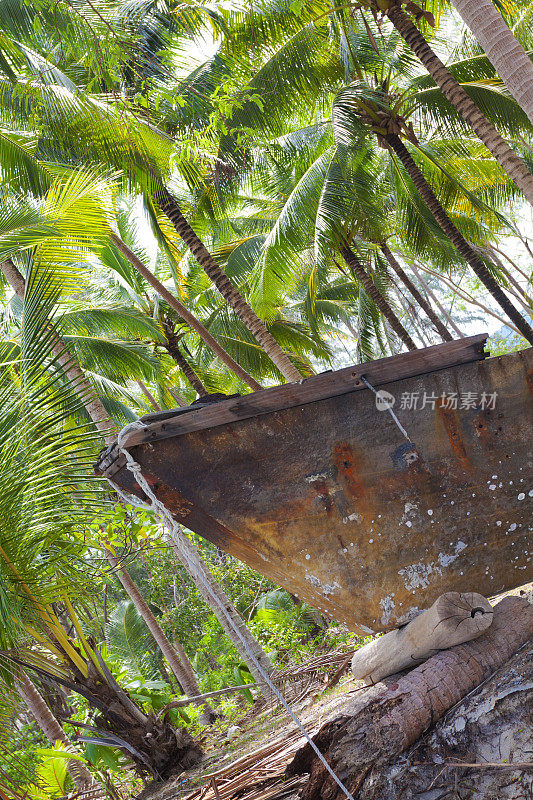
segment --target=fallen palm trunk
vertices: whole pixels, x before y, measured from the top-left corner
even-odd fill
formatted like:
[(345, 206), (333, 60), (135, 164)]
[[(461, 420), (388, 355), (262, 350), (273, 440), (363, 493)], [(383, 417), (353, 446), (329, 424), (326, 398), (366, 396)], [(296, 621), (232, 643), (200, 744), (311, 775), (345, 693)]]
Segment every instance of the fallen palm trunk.
[(401, 670), (425, 661), (437, 652), (474, 639), (483, 634), (492, 623), (493, 610), (488, 600), (478, 593), (447, 592), (439, 597), (431, 607), (421, 613), (406, 625), (370, 642), (355, 652), (352, 661), (352, 671), (355, 678), (373, 684)]
[[(350, 708), (350, 712), (327, 723), (314, 739), (339, 777), (354, 795), (369, 772), (404, 751), (453, 706), (501, 667), (533, 634), (533, 607), (523, 598), (507, 597), (494, 608), (493, 622), (485, 634), (474, 640), (441, 652), (396, 681), (389, 679), (388, 686), (378, 685)], [(332, 799), (343, 796), (307, 744), (297, 754), (287, 770), (288, 777), (308, 772), (310, 776), (301, 796), (305, 800)]]
[(533, 705), (533, 642), (529, 642), (486, 681), (467, 696), (432, 727), (431, 731), (398, 757), (369, 772), (358, 793), (357, 800), (453, 800), (469, 797), (479, 800), (523, 800), (530, 798), (533, 785), (533, 727), (530, 722)]

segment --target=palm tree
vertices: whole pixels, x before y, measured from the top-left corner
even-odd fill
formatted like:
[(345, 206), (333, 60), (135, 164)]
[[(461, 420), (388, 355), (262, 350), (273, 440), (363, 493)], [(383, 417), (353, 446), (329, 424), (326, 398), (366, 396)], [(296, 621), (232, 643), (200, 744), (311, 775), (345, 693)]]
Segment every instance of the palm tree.
[[(89, 383), (76, 358), (69, 352), (64, 343), (51, 328), (49, 332), (52, 356), (53, 355), (64, 370), (67, 377), (71, 383), (73, 389), (81, 398), (89, 416), (106, 441), (113, 441), (117, 431), (114, 423), (110, 418), (100, 399), (96, 395), (93, 386)], [(10, 258), (0, 262), (0, 271), (19, 299), (24, 303), (26, 286), (24, 278)]]
[[(472, 100), (465, 90), (453, 76), (431, 48), (423, 35), (403, 9), (403, 0), (391, 0), (385, 3), (385, 8), (381, 8), (375, 0), (371, 0), (368, 4), (375, 14), (385, 13), (396, 29), (420, 60), (442, 92), (476, 133), (501, 166), (513, 180), (531, 205), (533, 205), (533, 175), (522, 160), (511, 148)], [(414, 12), (420, 18), (428, 13), (420, 10)]]
[[(173, 673), (188, 696), (197, 696), (201, 693), (194, 674), (180, 658), (156, 619), (127, 570), (107, 546), (104, 552), (109, 563), (117, 575), (123, 587), (147, 626), (154, 639), (167, 661)], [(206, 724), (211, 724), (217, 716), (207, 701), (194, 701), (202, 709), (200, 721)]]
[[(361, 203), (354, 219), (355, 199), (350, 207), (348, 178), (341, 184), (339, 161), (347, 157), (334, 148), (328, 134), (328, 122), (325, 118), (296, 130), (280, 129), (281, 121), (275, 110), (277, 103), (283, 108), (299, 90), (303, 97), (316, 76), (301, 71), (301, 64), (308, 68), (305, 48), (295, 42), (282, 35), (282, 24), (277, 24), (276, 9), (272, 6), (270, 23), (283, 42), (253, 79), (252, 84), (260, 93), (270, 86), (267, 99), (268, 113), (262, 121), (250, 114), (256, 125), (284, 135), (270, 142), (260, 190), (277, 186), (285, 205), (272, 205), (277, 217), (265, 245), (265, 254), (260, 272), (261, 286), (284, 280), (287, 286), (312, 247), (325, 265), (327, 258), (321, 250), (321, 239), (326, 243), (329, 237), (321, 233), (333, 219), (348, 219), (349, 231), (381, 248), (381, 242), (393, 239), (408, 253), (420, 258), (433, 257), (442, 268), (457, 263), (457, 255), (420, 201), (416, 201), (416, 191), (398, 170), (396, 158), (391, 159), (388, 176), (389, 187), (383, 195), (375, 185), (375, 171), (368, 170), (367, 183), (376, 194), (374, 203)], [(499, 168), (466, 140), (440, 143), (435, 138), (424, 150), (426, 165), (434, 171), (436, 181), (441, 182), (457, 229), (464, 230), (479, 244), (499, 228), (502, 221), (487, 204), (502, 202), (491, 187), (498, 185), (507, 193), (499, 176)], [(346, 26), (340, 28), (345, 40), (340, 45), (345, 52), (346, 65), (363, 83), (365, 75), (377, 74), (376, 81), (397, 79), (397, 99), (421, 121), (427, 118), (428, 127), (440, 126), (449, 132), (455, 125), (454, 114), (446, 102), (436, 105), (436, 97), (427, 80), (412, 76), (409, 71), (412, 62), (407, 51), (398, 46), (398, 36), (393, 32), (385, 37), (381, 31), (376, 32), (371, 46), (365, 31), (366, 46), (352, 19), (346, 17)], [(484, 105), (498, 107), (497, 92), (486, 63), (481, 65), (474, 59), (452, 67), (462, 75), (466, 85), (469, 75), (476, 78), (475, 90)], [(245, 43), (244, 31), (257, 24), (259, 35), (253, 37), (252, 57), (258, 59), (263, 38), (267, 42), (270, 28), (262, 28), (260, 19), (254, 18), (242, 24), (235, 38)], [(442, 337), (447, 341), (450, 335), (423, 297), (423, 303)], [(502, 118), (523, 126), (516, 109), (507, 106)], [(316, 286), (326, 275), (325, 269), (317, 263), (310, 275)], [(350, 195), (368, 195), (368, 189), (360, 179)], [(492, 282), (491, 286), (511, 314), (512, 306)], [(301, 180), (286, 191), (293, 169)], [(231, 124), (245, 123), (244, 112), (236, 112)], [(512, 314), (516, 325), (526, 330), (516, 309)], [(289, 75), (296, 79), (296, 68), (299, 83), (296, 90), (288, 84)], [(490, 282), (479, 258), (475, 267)], [(290, 164), (284, 154), (292, 149), (295, 154)], [(481, 194), (483, 201), (465, 187), (465, 183)], [(446, 154), (453, 161), (437, 161), (436, 157)], [(325, 201), (329, 183), (331, 187), (329, 208)], [(398, 274), (395, 266), (385, 254), (393, 273)], [(394, 193), (399, 213), (390, 201)], [(368, 151), (367, 162), (376, 158)], [(252, 166), (256, 172), (259, 164), (255, 159)], [(308, 230), (307, 236), (293, 232)], [(307, 310), (314, 308), (313, 302), (308, 302)], [(288, 93), (288, 99), (280, 96), (282, 91)], [(301, 84), (305, 81), (305, 90), (301, 93)], [(472, 153), (469, 161), (466, 149)]]
[[(65, 733), (61, 725), (51, 712), (39, 691), (26, 674), (20, 671), (16, 683), (16, 688), (35, 721), (53, 746), (58, 741), (68, 749), (72, 750), (72, 744)], [(85, 792), (94, 785), (93, 777), (83, 762), (75, 759), (67, 763), (67, 769), (75, 785), (78, 792)], [(90, 795), (95, 798), (101, 794), (94, 786), (95, 792)]]
[(333, 122), (339, 141), (347, 145), (359, 140), (355, 129), (361, 124), (375, 135), (380, 145), (390, 149), (398, 158), (436, 221), (453, 245), (470, 266), (527, 341), (533, 344), (533, 330), (527, 321), (515, 307), (501, 288), (479, 255), (468, 243), (448, 216), (402, 140), (402, 136), (409, 139), (414, 146), (418, 147), (419, 143), (412, 126), (399, 112), (398, 98), (389, 95), (387, 82), (383, 83), (376, 89), (358, 82), (346, 88), (338, 95), (333, 114)]
[(166, 339), (165, 348), (178, 365), (188, 381), (200, 397), (207, 395), (208, 391), (181, 350), (179, 343), (181, 338), (176, 329), (176, 325), (170, 315), (162, 318), (161, 323)]
[(499, 11), (491, 0), (453, 0), (454, 7), (473, 34), (509, 90), (533, 125), (533, 65), (529, 56), (508, 26)]
[(419, 305), (425, 312), (444, 341), (451, 341), (453, 338), (448, 330), (434, 311), (428, 302), (419, 291), (400, 264), (385, 242), (379, 246), (389, 265), (397, 275)]
[(166, 190), (157, 199), (158, 206), (166, 214), (185, 243), (202, 268), (216, 287), (222, 296), (233, 309), (264, 350), (288, 381), (297, 382), (304, 377), (291, 362), (263, 323), (220, 268), (201, 240), (183, 215), (175, 197)]
[(354, 275), (361, 283), (368, 294), (386, 318), (392, 328), (409, 350), (416, 350), (416, 345), (392, 309), (361, 264), (356, 255), (347, 243), (341, 243), (339, 248), (342, 255)]
[[(225, 620), (224, 627), (235, 646), (260, 681), (262, 677), (257, 673), (254, 658), (270, 673), (274, 668), (257, 641), (248, 630), (237, 612), (202, 560), (198, 552), (186, 537), (181, 537), (179, 547), (175, 541), (177, 555), (185, 553), (186, 565), (193, 570), (192, 579), (207, 583), (208, 589), (204, 591), (204, 597), (215, 613)], [(185, 670), (157, 621), (138, 591), (126, 570), (119, 570), (120, 580), (148, 626), (161, 650), (168, 659), (172, 669), (180, 682)], [(83, 386), (83, 393), (80, 398), (95, 425), (106, 421), (105, 436), (107, 443), (114, 441), (114, 437), (110, 431), (107, 413), (101, 402), (96, 396), (92, 387), (86, 380), (76, 361), (76, 368), (73, 376), (79, 380), (83, 378), (84, 384), (74, 384), (72, 388), (76, 391), (78, 385)], [(21, 296), (25, 298), (25, 284), (22, 276), (11, 262), (4, 272), (6, 278), (13, 280), (12, 288), (21, 292)], [(52, 332), (54, 346), (63, 352), (61, 340)], [(129, 258), (140, 260), (124, 245)], [(71, 354), (67, 364), (76, 360)], [(141, 264), (141, 269), (150, 275), (149, 271)], [(110, 551), (107, 558), (115, 559)], [(250, 662), (249, 650), (254, 654)]]
[(477, 276), (489, 291), (495, 300), (511, 319), (527, 341), (533, 344), (533, 330), (527, 321), (511, 302), (501, 288), (482, 260), (467, 242), (447, 215), (404, 144), (396, 133), (389, 133), (384, 139), (398, 157), (435, 219), (449, 238), (452, 243), (469, 264)]
[(240, 378), (254, 390), (262, 388), (260, 384), (241, 367), (220, 345), (217, 341), (183, 304), (178, 301), (150, 271), (130, 248), (115, 234), (111, 234), (110, 239), (113, 244), (127, 259), (134, 268), (158, 293), (168, 304), (200, 337), (221, 360)]
[[(160, 135), (151, 127), (139, 122), (138, 116), (127, 114), (128, 120), (126, 126), (122, 109), (118, 114), (109, 108), (104, 111), (99, 103), (89, 96), (84, 98), (65, 74), (47, 62), (47, 68), (69, 96), (58, 102), (48, 90), (48, 78), (44, 82), (42, 68), (46, 58), (42, 55), (38, 70), (29, 58), (21, 58), (21, 63), (36, 77), (35, 92), (31, 90), (27, 98), (37, 115), (41, 115), (41, 122), (48, 149), (58, 151), (58, 158), (63, 160), (67, 151), (75, 160), (77, 154), (86, 160), (109, 164), (122, 170), (126, 164), (129, 173), (128, 178), (136, 183), (146, 195), (149, 203), (155, 202), (168, 217), (189, 249), (223, 296), (288, 381), (299, 381), (303, 377), (256, 314), (225, 275), (183, 215), (177, 200), (163, 184), (163, 175), (169, 173), (172, 153), (168, 138)], [(27, 56), (26, 47), (21, 41), (10, 39), (14, 49)], [(0, 141), (13, 159), (16, 155), (13, 142)], [(87, 147), (80, 148), (80, 125), (87, 136)], [(184, 164), (184, 171), (189, 176), (195, 172), (194, 165)], [(23, 37), (31, 37), (31, 27), (26, 24), (22, 29)], [(8, 68), (9, 80), (13, 78), (13, 70)], [(0, 69), (5, 71), (6, 65), (0, 64)], [(25, 79), (24, 69), (20, 77)], [(87, 124), (94, 130), (89, 132)]]
[[(344, 65), (338, 61), (335, 70), (331, 47), (325, 58), (321, 43), (327, 38), (328, 28), (323, 24), (328, 17), (333, 31), (342, 38), (341, 51), (345, 50), (345, 65), (356, 69), (359, 56), (358, 43), (350, 40), (357, 21), (350, 8), (343, 6), (318, 10), (313, 6), (292, 15), (286, 7), (283, 15), (279, 3), (262, 4), (256, 15), (252, 12), (239, 18), (225, 47), (239, 59), (245, 58), (248, 50), (251, 60), (258, 61), (261, 46), (281, 43), (270, 63), (259, 70), (254, 66), (254, 76), (249, 85), (260, 94), (265, 91), (269, 95), (263, 102), (273, 120), (263, 119), (262, 127), (272, 129), (279, 121), (278, 108), (285, 111), (299, 94), (305, 103), (314, 101), (307, 96), (323, 90), (325, 84), (319, 79), (327, 73), (327, 86), (334, 86)], [(434, 52), (421, 32), (411, 20), (409, 12), (419, 20), (433, 22), (432, 15), (407, 0), (365, 0), (359, 5), (370, 10), (375, 19), (386, 17), (421, 61), (446, 98), (474, 131), (529, 201), (533, 204), (533, 176), (524, 162), (507, 143), (488, 118), (491, 112), (487, 103), (485, 115), (454, 75), (455, 69), (446, 67)], [(248, 105), (230, 119), (229, 123), (236, 128), (239, 124), (250, 125), (250, 118), (256, 122), (261, 113)], [(296, 69), (295, 83), (291, 88), (288, 78), (291, 69)], [(373, 46), (381, 35), (381, 30), (374, 36), (367, 24)], [(314, 17), (320, 20), (321, 25), (312, 27), (313, 35), (309, 33)], [(474, 87), (477, 94), (482, 87)], [(275, 77), (278, 83), (276, 92)]]
[[(168, 142), (159, 141), (162, 157), (147, 157), (149, 148), (154, 144), (148, 137), (156, 138), (155, 132), (146, 130), (138, 126), (138, 120), (128, 119), (127, 126), (131, 134), (126, 141), (121, 130), (122, 139), (118, 139), (119, 131), (112, 114), (108, 112), (104, 115), (87, 98), (87, 108), (81, 108), (79, 97), (76, 101), (75, 112), (66, 122), (64, 143), (71, 142), (71, 148), (77, 139), (76, 126), (78, 122), (86, 126), (90, 115), (95, 134), (87, 152), (98, 150), (100, 160), (105, 157), (100, 143), (104, 140), (114, 143), (106, 149), (117, 159), (120, 158), (121, 165), (126, 161), (134, 161), (138, 164), (145, 164), (143, 175), (139, 180), (144, 186), (148, 182), (151, 186), (150, 195), (165, 204), (166, 211), (173, 210), (175, 223), (188, 238), (189, 244), (205, 257), (202, 242), (189, 225), (185, 222), (180, 208), (157, 176), (159, 171), (167, 169), (161, 167), (168, 151)], [(211, 276), (226, 292), (231, 294), (231, 285), (226, 282), (227, 278), (214, 261), (208, 263)], [(54, 106), (52, 110), (52, 115), (57, 123), (60, 119), (65, 120), (64, 109)], [(233, 303), (238, 303), (242, 313), (246, 310), (233, 294)], [(197, 165), (193, 164), (188, 167), (189, 175), (196, 169)], [(54, 135), (46, 122), (47, 136)], [(338, 63), (332, 65), (333, 71), (338, 72)], [(248, 325), (252, 325), (252, 318), (247, 314)], [(279, 93), (274, 92), (274, 103), (279, 97)], [(259, 335), (260, 328), (256, 326), (255, 333)], [(55, 136), (59, 132), (56, 125)], [(60, 77), (57, 69), (54, 74)], [(262, 80), (267, 79), (264, 73)], [(287, 100), (282, 105), (287, 106)], [(120, 121), (123, 126), (124, 118)], [(60, 131), (62, 138), (64, 131)], [(207, 261), (203, 264), (207, 268)], [(301, 40), (306, 40), (304, 35)]]

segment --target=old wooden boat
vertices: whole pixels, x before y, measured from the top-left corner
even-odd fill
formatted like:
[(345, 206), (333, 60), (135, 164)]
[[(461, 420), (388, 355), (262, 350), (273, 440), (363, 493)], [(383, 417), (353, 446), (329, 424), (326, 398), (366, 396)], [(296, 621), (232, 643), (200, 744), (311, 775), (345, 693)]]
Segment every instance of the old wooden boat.
[[(404, 623), (446, 590), (476, 591), (489, 596), (533, 579), (533, 414), (533, 349), (493, 358), (484, 352), (486, 334), (314, 376), (303, 381), (143, 417), (144, 429), (128, 432), (124, 442), (161, 500), (184, 525), (250, 565), (307, 602), (359, 632), (383, 631)], [(96, 469), (126, 490), (142, 496), (115, 443), (102, 452)], [(392, 401), (399, 425), (388, 411)]]

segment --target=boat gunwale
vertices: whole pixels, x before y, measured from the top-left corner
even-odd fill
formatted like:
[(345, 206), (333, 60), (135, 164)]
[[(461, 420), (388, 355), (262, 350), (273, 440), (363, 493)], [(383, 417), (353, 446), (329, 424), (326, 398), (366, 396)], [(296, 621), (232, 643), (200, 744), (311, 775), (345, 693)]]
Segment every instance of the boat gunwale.
[[(163, 419), (157, 419), (158, 414), (149, 414), (139, 420), (145, 424), (143, 428), (131, 429), (121, 444), (128, 448), (223, 425), (293, 407), (302, 406), (325, 399), (367, 389), (360, 377), (365, 377), (373, 386), (377, 386), (486, 359), (490, 354), (484, 349), (489, 333), (482, 333), (372, 361), (353, 365), (335, 371), (331, 370), (310, 376), (299, 382), (265, 388), (242, 396), (232, 396), (214, 403), (176, 409), (176, 415), (169, 417), (167, 411)], [(119, 452), (117, 442), (113, 442), (100, 453), (94, 468), (96, 474), (111, 477), (125, 465), (125, 457)]]

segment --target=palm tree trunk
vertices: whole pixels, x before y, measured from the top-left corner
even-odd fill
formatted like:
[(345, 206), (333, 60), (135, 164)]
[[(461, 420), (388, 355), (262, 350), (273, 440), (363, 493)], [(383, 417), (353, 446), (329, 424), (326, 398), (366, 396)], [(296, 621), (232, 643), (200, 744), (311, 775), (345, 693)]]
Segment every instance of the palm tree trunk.
[(174, 639), (173, 644), (185, 669), (192, 675), (196, 682), (196, 676), (195, 671), (189, 659), (185, 650), (181, 644), (178, 639)]
[(392, 328), (409, 350), (417, 349), (416, 345), (396, 315), (387, 301), (375, 285), (353, 251), (345, 244), (340, 246), (340, 251), (346, 262), (375, 304), (383, 314)]
[(196, 547), (183, 533), (177, 536), (171, 530), (169, 540), (177, 557), (184, 565), (200, 593), (211, 609), (242, 658), (249, 668), (251, 673), (259, 686), (264, 686), (264, 678), (256, 665), (256, 661), (269, 677), (274, 671), (274, 666), (260, 644), (251, 633), (236, 609), (201, 557)]
[(182, 396), (171, 387), (167, 386), (167, 389), (169, 393), (173, 398), (176, 403), (179, 407), (184, 407), (188, 405), (188, 404)]
[(452, 341), (453, 337), (426, 300), (419, 291), (402, 268), (391, 251), (385, 243), (382, 243), (381, 249), (393, 271), (397, 274), (413, 297), (424, 311), (444, 341)]
[[(105, 553), (107, 560), (116, 573), (123, 587), (150, 631), (154, 639), (168, 663), (173, 673), (183, 688), (187, 695), (196, 696), (201, 693), (194, 674), (185, 668), (152, 612), (125, 567), (121, 566), (118, 560), (107, 547)], [(217, 716), (208, 703), (197, 700), (196, 704), (201, 708), (205, 724), (212, 723)]]
[(505, 276), (514, 289), (513, 294), (527, 313), (531, 316), (533, 311), (533, 301), (524, 290), (510, 271), (503, 263), (493, 247), (488, 246), (485, 250), (485, 252), (489, 259), (494, 262), (494, 263)]
[(162, 325), (167, 341), (165, 348), (169, 354), (175, 361), (191, 385), (195, 390), (199, 397), (206, 396), (208, 392), (201, 380), (182, 353), (179, 347), (178, 338), (173, 329), (171, 322), (162, 320)]
[(394, 4), (387, 9), (386, 13), (396, 29), (420, 60), (442, 92), (476, 133), (501, 166), (513, 180), (532, 206), (533, 204), (533, 175), (522, 160), (510, 147), (504, 139), (482, 113), (466, 92), (432, 50), (423, 36), (400, 5)]
[(491, 294), (526, 339), (533, 345), (533, 330), (521, 314), (514, 306), (505, 294), (482, 260), (475, 252), (449, 218), (405, 146), (397, 134), (387, 134), (385, 140), (398, 157), (437, 222), (450, 240)]
[[(80, 367), (76, 357), (70, 353), (59, 336), (50, 331), (52, 345), (51, 349), (54, 356), (63, 369), (83, 403), (89, 416), (108, 444), (112, 441), (116, 432), (115, 424), (110, 418), (104, 406), (97, 396), (93, 387)], [(25, 279), (10, 259), (0, 263), (0, 270), (20, 300), (24, 301), (25, 291)]]
[(178, 365), (190, 384), (201, 398), (209, 393), (199, 377), (185, 357), (181, 352), (178, 346), (174, 345), (169, 342), (166, 349)]
[(418, 337), (423, 347), (428, 347), (431, 343), (426, 337), (421, 322), (421, 318), (417, 314), (416, 308), (413, 303), (404, 293), (397, 283), (393, 283), (393, 289), (397, 298), (412, 326), (412, 328)]
[(162, 411), (159, 405), (145, 384), (141, 380), (137, 380), (137, 383), (141, 391), (155, 411)]
[(175, 198), (165, 190), (157, 202), (162, 211), (166, 214), (174, 226), (177, 232), (220, 293), (236, 313), (286, 379), (291, 382), (299, 382), (303, 377), (259, 318), (237, 290), (219, 266), (183, 215)]
[(255, 391), (263, 387), (245, 371), (219, 344), (209, 332), (161, 283), (146, 267), (143, 263), (117, 235), (111, 233), (110, 238), (113, 243), (126, 257), (132, 265), (157, 292), (199, 336), (210, 349), (242, 380)]
[[(53, 746), (57, 741), (72, 750), (72, 744), (58, 721), (51, 712), (39, 691), (29, 678), (23, 674), (19, 674), (16, 685), (17, 690), (39, 727)], [(68, 762), (67, 769), (79, 793), (93, 787), (93, 778), (86, 766), (81, 762), (74, 760)]]
[(506, 24), (502, 16), (491, 0), (452, 0), (454, 6), (483, 49), (498, 74), (533, 124), (533, 65), (528, 55)]
[(411, 266), (414, 273), (419, 283), (423, 288), (423, 290), (429, 298), (430, 298), (446, 320), (452, 329), (460, 338), (464, 338), (465, 334), (460, 329), (446, 309), (439, 301), (428, 284), (424, 281), (417, 268), (417, 265), (413, 262)]

